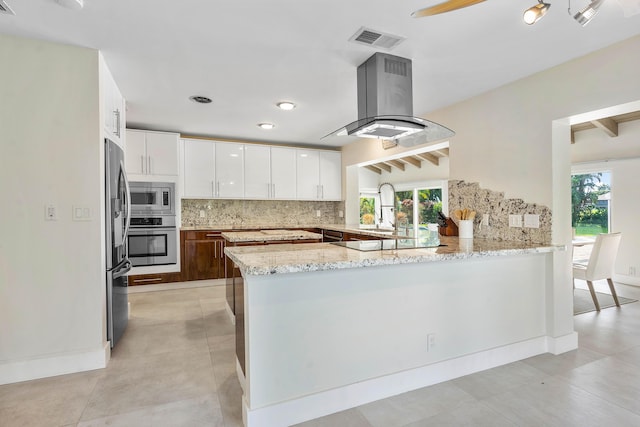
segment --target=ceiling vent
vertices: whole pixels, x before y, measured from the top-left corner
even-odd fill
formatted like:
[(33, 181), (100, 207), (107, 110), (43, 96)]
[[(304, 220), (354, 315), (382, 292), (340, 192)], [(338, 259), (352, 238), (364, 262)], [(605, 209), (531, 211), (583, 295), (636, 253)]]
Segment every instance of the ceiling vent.
[(15, 13), (8, 5), (4, 0), (0, 0), (0, 13), (8, 14), (11, 15), (15, 15)]
[(384, 49), (391, 50), (401, 43), (406, 38), (362, 27), (348, 40), (351, 42)]

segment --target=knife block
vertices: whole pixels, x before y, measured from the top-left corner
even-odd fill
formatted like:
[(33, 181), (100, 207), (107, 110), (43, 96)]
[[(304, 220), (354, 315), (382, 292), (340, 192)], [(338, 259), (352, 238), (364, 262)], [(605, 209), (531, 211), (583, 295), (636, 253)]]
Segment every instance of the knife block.
[(458, 233), (458, 228), (451, 218), (447, 218), (446, 220), (447, 226), (445, 227), (439, 227), (439, 234), (443, 236), (458, 236), (459, 232)]

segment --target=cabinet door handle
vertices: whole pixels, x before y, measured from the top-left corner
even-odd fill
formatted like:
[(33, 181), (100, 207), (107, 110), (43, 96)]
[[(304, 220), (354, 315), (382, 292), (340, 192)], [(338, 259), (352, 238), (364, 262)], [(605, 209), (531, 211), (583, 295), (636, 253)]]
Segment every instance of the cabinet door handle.
[(211, 194), (214, 198), (215, 196), (215, 185), (214, 181), (211, 181)]
[(134, 283), (149, 282), (162, 281), (162, 278), (147, 278), (145, 279), (138, 279), (134, 280)]
[(268, 198), (272, 198), (271, 189), (271, 184), (267, 183), (268, 192), (267, 197)]
[(115, 118), (115, 135), (119, 137), (121, 136), (120, 129), (120, 111), (117, 109), (113, 111)]
[(220, 183), (218, 180), (216, 183), (216, 192), (215, 196), (218, 197), (220, 197)]
[(152, 165), (151, 158), (150, 156), (146, 157), (148, 158), (148, 169), (147, 173), (150, 174), (152, 174)]
[(276, 198), (275, 184), (271, 184), (272, 186), (272, 198)]
[(324, 199), (324, 186), (322, 185), (320, 185), (321, 193), (321, 199)]
[(141, 155), (141, 173), (145, 173), (144, 157), (145, 156)]
[(219, 235), (215, 234), (206, 234), (206, 237), (216, 237)]
[(218, 242), (215, 242), (214, 245), (214, 261), (217, 257), (217, 250)]

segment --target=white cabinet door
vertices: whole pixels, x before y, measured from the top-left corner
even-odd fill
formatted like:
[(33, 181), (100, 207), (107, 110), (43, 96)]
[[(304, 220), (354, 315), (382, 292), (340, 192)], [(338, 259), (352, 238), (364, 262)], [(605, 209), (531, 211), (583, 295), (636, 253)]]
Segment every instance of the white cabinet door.
[(319, 152), (320, 168), (320, 195), (322, 200), (331, 200), (336, 201), (341, 200), (342, 187), (341, 178), (342, 165), (341, 164), (341, 152), (324, 151)]
[(316, 150), (296, 149), (296, 166), (297, 170), (296, 174), (297, 178), (297, 192), (296, 190), (297, 199), (306, 200), (316, 200), (320, 198), (319, 165), (319, 152)]
[(184, 193), (183, 198), (210, 198), (214, 197), (215, 178), (215, 143), (211, 141), (184, 139), (184, 162), (183, 167)]
[(216, 173), (216, 197), (223, 198), (242, 198), (244, 194), (244, 144), (216, 142), (216, 149), (215, 167)]
[(270, 147), (250, 144), (244, 144), (244, 197), (248, 199), (267, 199), (272, 197), (273, 187), (271, 183), (270, 156)]
[(144, 131), (127, 130), (126, 132), (125, 168), (128, 174), (140, 174), (138, 175), (146, 174), (147, 166), (145, 143), (146, 138)]
[(102, 107), (102, 114), (103, 128), (108, 138), (122, 146), (124, 142), (124, 127), (125, 119), (124, 100), (120, 91), (112, 75), (101, 56), (100, 55), (99, 65), (100, 87), (100, 92)]
[(178, 134), (171, 133), (151, 132), (146, 132), (146, 144), (147, 160), (148, 164), (147, 169), (147, 174), (154, 175), (178, 175)]
[(291, 200), (296, 199), (296, 169), (296, 149), (292, 148), (271, 147), (271, 198), (278, 199), (286, 199)]

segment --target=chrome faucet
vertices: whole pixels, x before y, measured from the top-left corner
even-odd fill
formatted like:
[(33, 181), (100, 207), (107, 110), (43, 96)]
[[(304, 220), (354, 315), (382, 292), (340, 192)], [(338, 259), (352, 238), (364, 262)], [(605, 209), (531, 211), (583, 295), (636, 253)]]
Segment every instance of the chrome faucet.
[[(380, 197), (380, 203), (381, 201), (380, 210), (380, 217), (377, 226), (378, 229), (380, 223), (382, 223), (383, 219), (382, 213), (384, 208), (390, 208), (391, 216), (392, 214), (393, 222), (394, 232), (397, 237), (398, 233), (398, 221), (397, 216), (395, 213), (396, 192), (394, 186), (390, 183), (386, 182), (380, 184), (378, 188), (378, 193)], [(391, 187), (393, 197), (392, 198), (392, 205), (382, 205), (382, 199), (381, 190), (383, 186), (387, 186)]]

